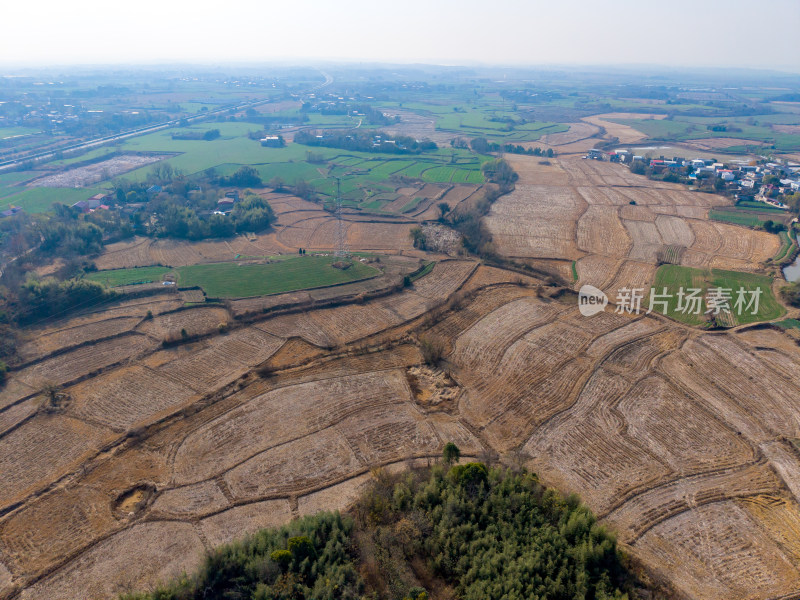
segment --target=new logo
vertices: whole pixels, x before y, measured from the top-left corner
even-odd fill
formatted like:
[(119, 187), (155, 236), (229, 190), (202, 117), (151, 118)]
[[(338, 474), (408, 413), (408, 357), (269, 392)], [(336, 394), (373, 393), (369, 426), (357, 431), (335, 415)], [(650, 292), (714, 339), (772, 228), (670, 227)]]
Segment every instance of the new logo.
[(582, 285), (579, 291), (578, 301), (580, 313), (584, 316), (589, 317), (601, 312), (603, 312), (608, 303), (608, 297), (603, 291), (591, 285)]

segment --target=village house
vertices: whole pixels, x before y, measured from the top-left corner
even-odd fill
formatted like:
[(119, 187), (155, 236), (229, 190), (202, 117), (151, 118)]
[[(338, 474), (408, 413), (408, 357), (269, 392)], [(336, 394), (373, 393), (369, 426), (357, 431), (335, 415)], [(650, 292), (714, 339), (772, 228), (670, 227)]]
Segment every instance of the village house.
[(9, 217), (23, 210), (21, 209), (23, 208), (16, 206), (10, 205), (9, 208), (1, 212), (0, 213), (0, 217)]
[(232, 210), (235, 203), (235, 200), (232, 198), (226, 198), (228, 197), (218, 200), (217, 205), (217, 212), (221, 213), (226, 214)]
[(264, 147), (279, 148), (283, 146), (283, 141), (281, 137), (276, 135), (270, 135), (260, 139), (260, 144)]
[(103, 206), (107, 208), (112, 199), (111, 194), (105, 193), (99, 193), (86, 200), (82, 200), (77, 202), (72, 205), (73, 208), (79, 208), (82, 212), (87, 213), (91, 212)]

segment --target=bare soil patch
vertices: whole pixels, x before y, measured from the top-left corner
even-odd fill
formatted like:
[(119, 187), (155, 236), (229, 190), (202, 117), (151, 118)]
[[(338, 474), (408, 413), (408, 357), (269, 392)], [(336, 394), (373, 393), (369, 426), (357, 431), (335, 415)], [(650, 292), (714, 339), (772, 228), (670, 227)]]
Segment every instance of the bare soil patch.
[(607, 133), (603, 136), (609, 139), (618, 137), (619, 143), (624, 144), (634, 143), (647, 138), (647, 135), (629, 126), (613, 122), (606, 119), (662, 119), (667, 116), (664, 114), (653, 114), (621, 113), (609, 113), (588, 117), (584, 117), (582, 120), (593, 125), (604, 128)]
[(162, 160), (170, 155), (140, 155), (128, 154), (114, 157), (110, 159), (75, 168), (38, 178), (29, 184), (30, 186), (43, 187), (61, 187), (76, 188), (87, 187), (99, 182), (104, 181), (125, 173)]

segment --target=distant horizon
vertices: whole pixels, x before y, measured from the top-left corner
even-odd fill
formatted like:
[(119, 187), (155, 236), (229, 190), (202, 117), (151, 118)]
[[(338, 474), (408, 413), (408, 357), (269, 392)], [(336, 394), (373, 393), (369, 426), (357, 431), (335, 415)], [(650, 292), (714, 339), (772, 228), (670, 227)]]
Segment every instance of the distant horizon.
[(127, 62), (19, 63), (0, 61), (0, 77), (17, 76), (9, 73), (29, 71), (35, 73), (53, 70), (100, 71), (109, 71), (117, 69), (134, 70), (158, 69), (163, 70), (189, 68), (219, 70), (229, 68), (289, 68), (293, 67), (314, 68), (326, 67), (335, 68), (408, 68), (473, 69), (489, 70), (498, 69), (542, 71), (554, 71), (561, 70), (576, 71), (587, 70), (601, 73), (628, 72), (635, 74), (645, 70), (692, 74), (706, 74), (710, 71), (719, 71), (723, 73), (754, 73), (779, 76), (800, 76), (800, 64), (793, 68), (786, 66), (744, 66), (709, 64), (705, 65), (685, 65), (657, 63), (513, 63), (470, 61), (455, 63), (414, 61), (404, 62), (385, 60), (313, 58), (299, 57), (295, 59), (286, 58), (263, 60), (238, 60), (234, 59), (222, 61), (200, 60), (174, 60)]
[(36, 4), (14, 3), (4, 7), (4, 22), (12, 24), (0, 39), (0, 64), (5, 68), (27, 68), (116, 65), (214, 64), (319, 61), (476, 66), (530, 67), (537, 65), (579, 66), (621, 65), (718, 68), (748, 68), (800, 73), (800, 46), (796, 38), (800, 25), (800, 3), (795, 0), (764, 0), (756, 6), (748, 0), (704, 3), (675, 0), (667, 8), (636, 0), (619, 0), (612, 4), (573, 0), (557, 4), (537, 1), (497, 0), (489, 6), (476, 0), (407, 1), (402, 7), (377, 0), (341, 0), (334, 5), (323, 0), (302, 0), (289, 4), (265, 4), (250, 0), (232, 0), (223, 9), (205, 10), (185, 1), (141, 0), (133, 11), (125, 7), (101, 6), (92, 0), (77, 0), (69, 4), (48, 0)]

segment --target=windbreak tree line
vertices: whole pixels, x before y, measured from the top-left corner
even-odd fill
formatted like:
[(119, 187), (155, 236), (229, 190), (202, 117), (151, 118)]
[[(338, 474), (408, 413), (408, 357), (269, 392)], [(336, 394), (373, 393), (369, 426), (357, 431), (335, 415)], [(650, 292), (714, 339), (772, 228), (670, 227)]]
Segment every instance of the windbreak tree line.
[(589, 510), (574, 496), (565, 497), (543, 486), (532, 473), (490, 468), (479, 462), (448, 466), (458, 460), (459, 450), (451, 444), (442, 465), (392, 476), (377, 470), (374, 483), (358, 500), (350, 514), (324, 513), (299, 519), (279, 529), (263, 530), (243, 540), (217, 549), (209, 555), (200, 571), (149, 593), (124, 595), (120, 600), (183, 600), (207, 598), (341, 600), (429, 600), (431, 593), (468, 600), (598, 600), (638, 598), (638, 582), (623, 568), (614, 537), (598, 524)]
[(295, 133), (294, 142), (302, 145), (336, 148), (352, 151), (385, 153), (392, 154), (418, 154), (428, 151), (434, 151), (438, 148), (435, 142), (428, 140), (417, 140), (411, 137), (399, 135), (394, 136), (381, 131), (375, 132), (361, 132), (354, 130), (335, 132), (322, 132), (306, 130), (301, 130)]
[(473, 138), (470, 143), (471, 149), (481, 154), (487, 154), (491, 152), (502, 152), (512, 154), (520, 154), (532, 156), (553, 157), (557, 155), (551, 148), (543, 149), (538, 147), (534, 148), (529, 148), (518, 144), (516, 145), (508, 143), (500, 144), (489, 141), (485, 138)]

